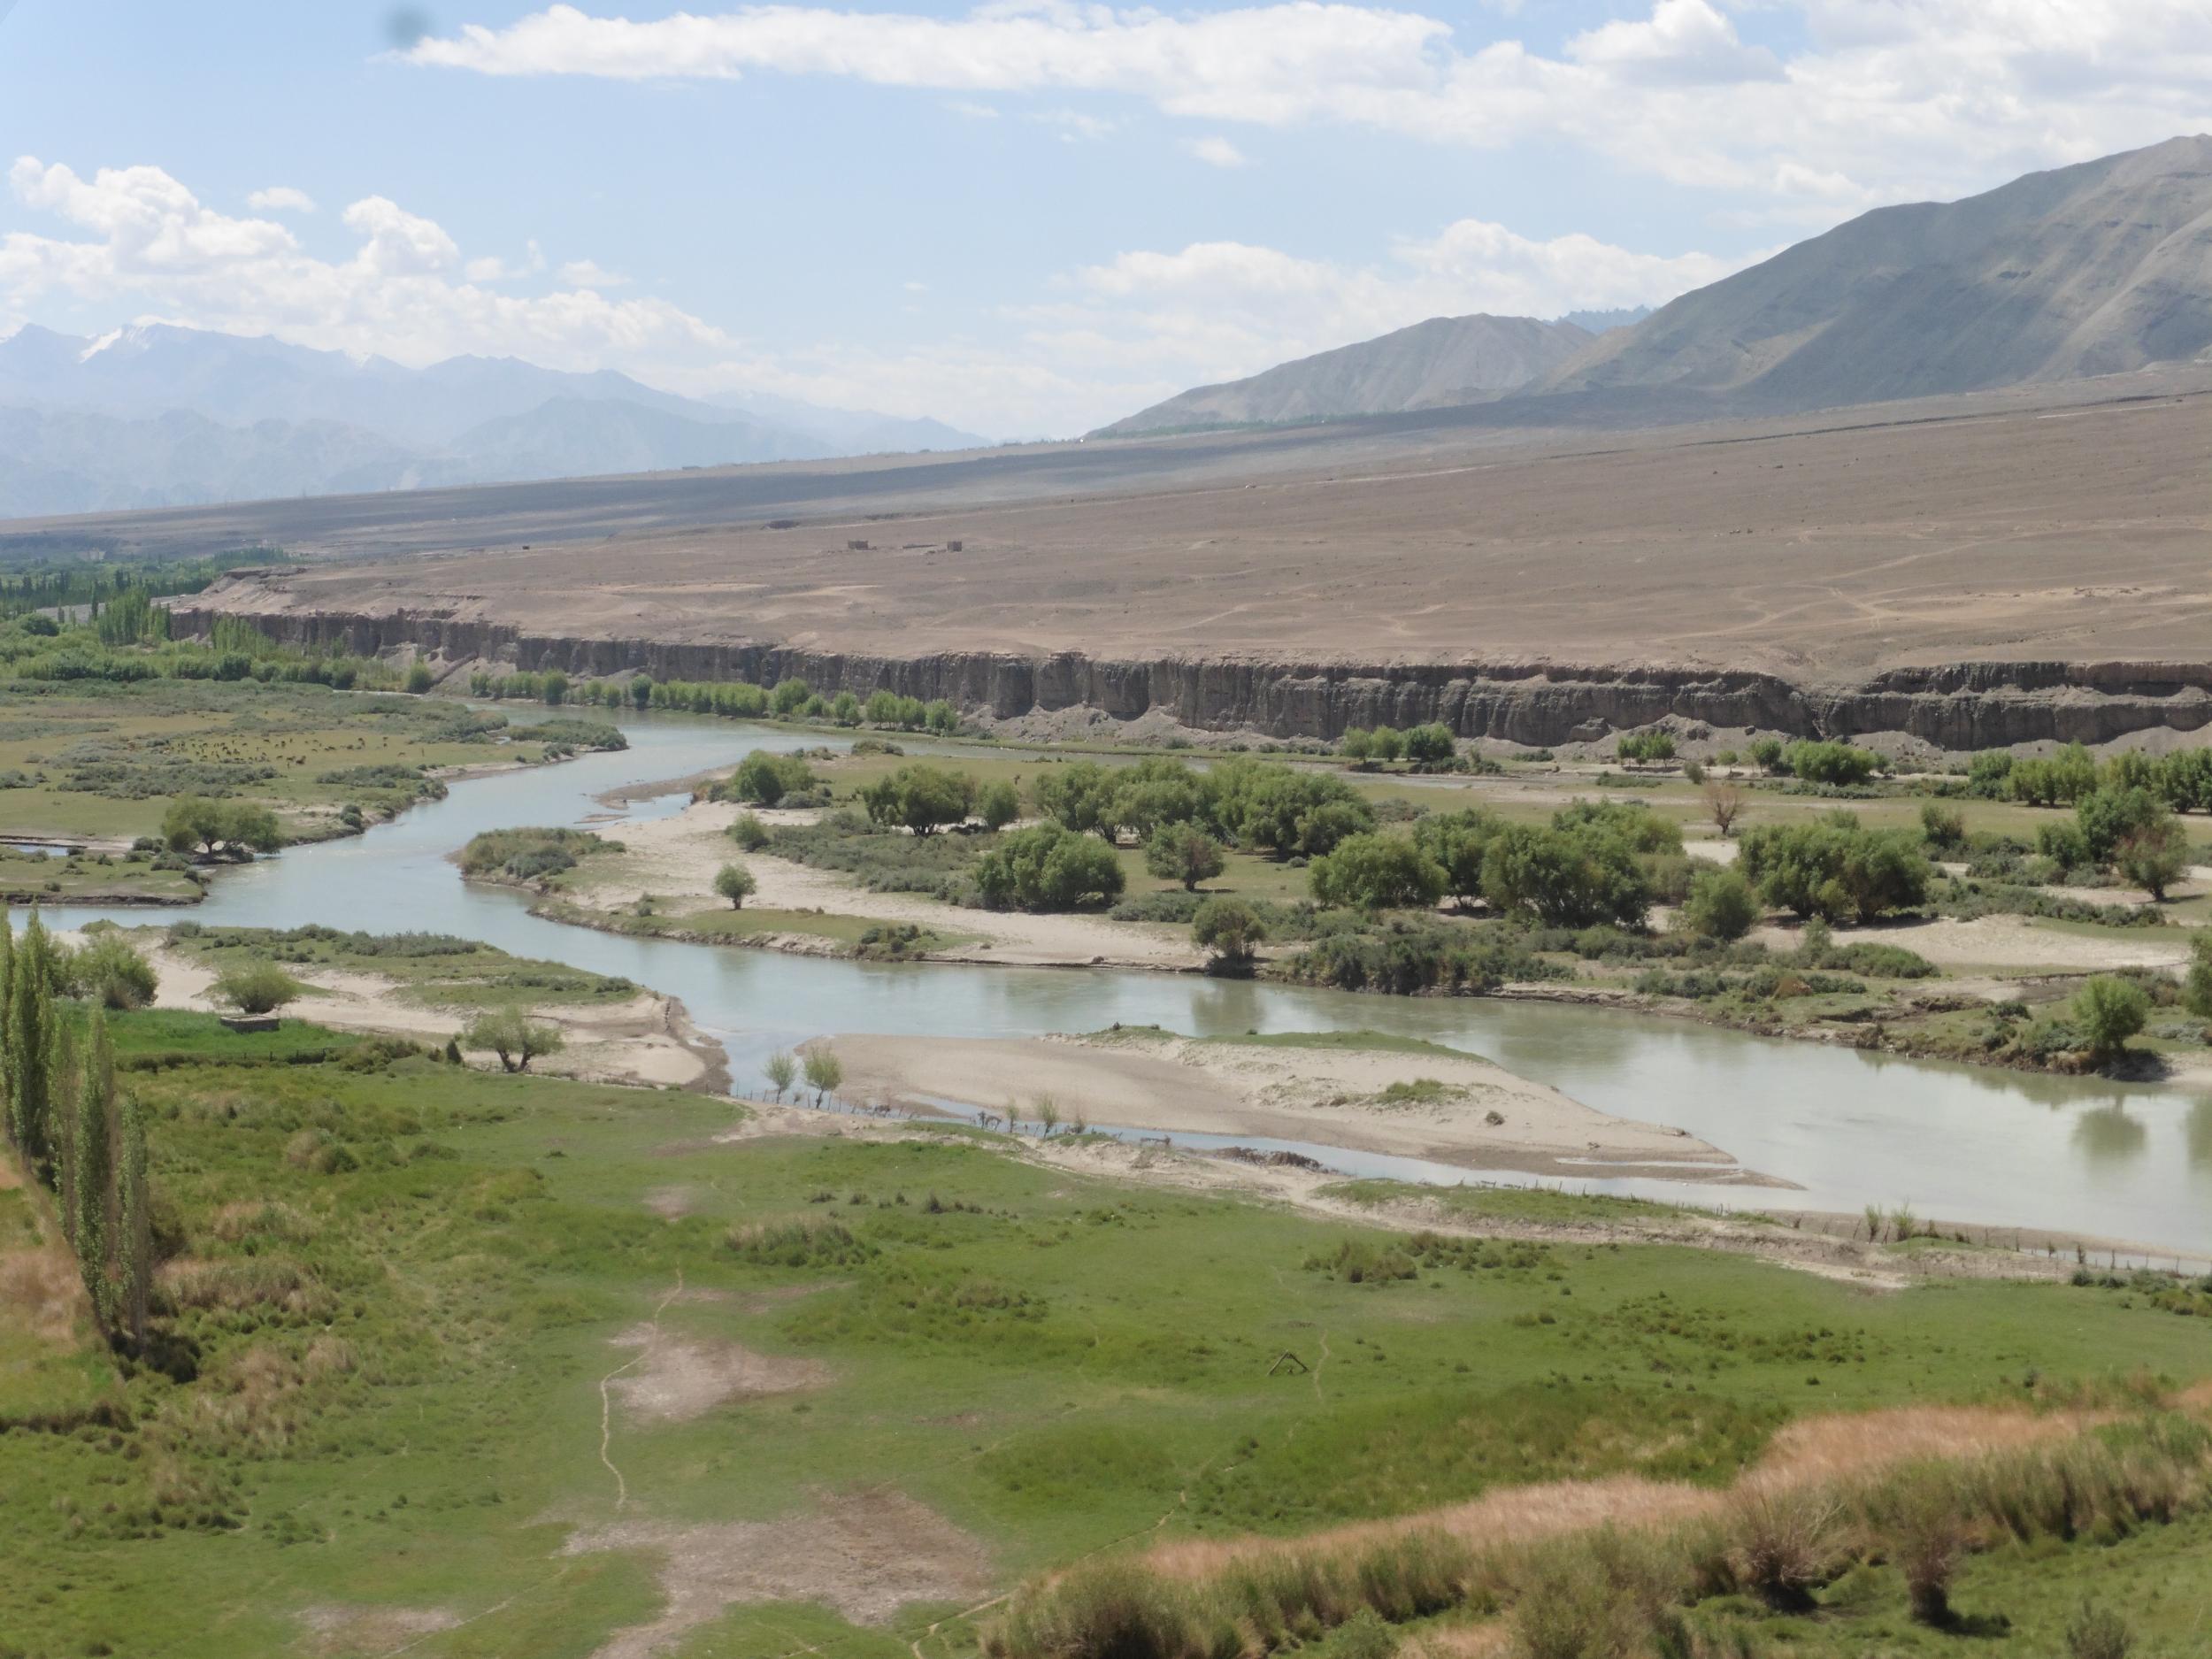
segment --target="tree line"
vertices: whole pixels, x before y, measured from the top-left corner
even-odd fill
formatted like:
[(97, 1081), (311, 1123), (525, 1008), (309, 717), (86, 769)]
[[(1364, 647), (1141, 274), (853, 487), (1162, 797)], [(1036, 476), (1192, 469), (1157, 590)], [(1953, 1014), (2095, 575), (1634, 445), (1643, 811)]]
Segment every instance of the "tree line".
[(104, 1011), (96, 1004), (90, 1009), (81, 1037), (73, 1033), (58, 1005), (65, 987), (65, 958), (34, 911), (19, 942), (0, 916), (0, 1093), (5, 1094), (7, 1143), (30, 1179), (55, 1194), (65, 1235), (76, 1257), (95, 1317), (110, 1339), (143, 1348), (151, 1281), (153, 1248), (144, 1112), (134, 1094), (119, 1091)]

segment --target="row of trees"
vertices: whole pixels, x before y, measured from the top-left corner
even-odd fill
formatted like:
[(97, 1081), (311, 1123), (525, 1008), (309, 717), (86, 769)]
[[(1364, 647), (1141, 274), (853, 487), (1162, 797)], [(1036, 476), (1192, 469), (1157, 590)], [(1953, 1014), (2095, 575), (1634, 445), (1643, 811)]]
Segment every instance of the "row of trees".
[(35, 912), (19, 944), (0, 916), (0, 1082), (5, 1086), (7, 1141), (28, 1175), (57, 1195), (65, 1235), (76, 1256), (95, 1316), (109, 1335), (143, 1347), (152, 1269), (150, 1202), (143, 1110), (134, 1094), (119, 1094), (104, 1014), (96, 1004), (90, 1010), (81, 1041), (71, 1034), (58, 1005), (63, 957)]
[(1428, 723), (1402, 732), (1383, 724), (1370, 729), (1353, 728), (1344, 733), (1337, 744), (1340, 754), (1363, 770), (1405, 759), (1417, 771), (1448, 767), (1456, 758), (1456, 742), (1451, 729), (1440, 723)]
[(1514, 824), (1482, 808), (1428, 814), (1408, 833), (1369, 831), (1349, 836), (1308, 868), (1310, 895), (1321, 906), (1375, 910), (1431, 906), (1448, 895), (1463, 903), (1480, 897), (1502, 914), (1528, 914), (1546, 926), (1578, 928), (1605, 923), (1627, 927), (1640, 926), (1655, 895), (1655, 866), (1662, 859), (1680, 857), (1679, 829), (1639, 804), (1580, 802), (1556, 813), (1548, 825)]

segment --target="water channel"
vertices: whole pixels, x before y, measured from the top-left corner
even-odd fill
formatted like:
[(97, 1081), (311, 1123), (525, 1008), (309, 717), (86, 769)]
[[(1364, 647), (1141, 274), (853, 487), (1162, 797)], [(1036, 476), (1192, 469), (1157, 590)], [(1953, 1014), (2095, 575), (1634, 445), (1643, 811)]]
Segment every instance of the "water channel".
[[(619, 838), (602, 794), (731, 764), (752, 749), (787, 749), (820, 741), (818, 734), (671, 714), (622, 717), (629, 749), (455, 783), (446, 801), (419, 807), (361, 837), (303, 847), (219, 876), (193, 916), (208, 925), (438, 931), (631, 979), (682, 999), (699, 1028), (725, 1045), (740, 1081), (754, 1080), (767, 1052), (811, 1036), (841, 1032), (1012, 1037), (1148, 1022), (1192, 1034), (1369, 1028), (1469, 1049), (1603, 1110), (1683, 1127), (1755, 1169), (1798, 1184), (1797, 1192), (1593, 1179), (1590, 1190), (1770, 1209), (1909, 1205), (1916, 1215), (2131, 1240), (2200, 1257), (2212, 1256), (2212, 1099), (2150, 1087), (1902, 1060), (1601, 1010), (1494, 1000), (1395, 998), (1134, 972), (870, 964), (603, 933), (531, 917), (523, 894), (465, 886), (447, 855), (487, 828), (587, 822)], [(150, 919), (143, 910), (69, 908), (49, 912), (52, 926), (73, 928), (104, 916), (130, 926)], [(1402, 1168), (1340, 1152), (1326, 1160), (1340, 1170), (1451, 1177), (1457, 1171)], [(633, 822), (680, 810), (687, 796), (672, 794), (612, 810)]]

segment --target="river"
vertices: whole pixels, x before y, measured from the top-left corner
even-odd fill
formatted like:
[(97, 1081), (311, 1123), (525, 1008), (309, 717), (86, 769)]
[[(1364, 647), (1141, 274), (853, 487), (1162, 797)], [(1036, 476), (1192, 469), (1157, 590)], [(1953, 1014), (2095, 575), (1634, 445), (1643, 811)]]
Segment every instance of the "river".
[[(522, 894), (464, 885), (447, 856), (483, 829), (604, 818), (603, 792), (731, 764), (751, 749), (787, 749), (821, 741), (818, 734), (678, 715), (621, 717), (630, 749), (454, 784), (446, 801), (420, 806), (360, 837), (303, 847), (219, 876), (194, 917), (206, 925), (442, 932), (632, 979), (681, 999), (702, 1030), (724, 1043), (742, 1087), (769, 1051), (818, 1034), (850, 1032), (1007, 1037), (1149, 1022), (1191, 1034), (1369, 1028), (1470, 1049), (1603, 1110), (1681, 1127), (1801, 1190), (1784, 1192), (1654, 1181), (1591, 1180), (1589, 1189), (1765, 1210), (1909, 1205), (1917, 1216), (2137, 1240), (2201, 1257), (2212, 1256), (2212, 1100), (2151, 1087), (1909, 1061), (1608, 1010), (1492, 1000), (1392, 998), (1137, 972), (869, 964), (603, 933), (531, 917)], [(130, 926), (149, 921), (145, 910), (70, 908), (49, 912), (50, 925), (71, 929), (104, 916)], [(669, 795), (615, 810), (634, 821), (680, 811), (687, 797)], [(1336, 1152), (1332, 1165), (1364, 1173), (1422, 1173)]]

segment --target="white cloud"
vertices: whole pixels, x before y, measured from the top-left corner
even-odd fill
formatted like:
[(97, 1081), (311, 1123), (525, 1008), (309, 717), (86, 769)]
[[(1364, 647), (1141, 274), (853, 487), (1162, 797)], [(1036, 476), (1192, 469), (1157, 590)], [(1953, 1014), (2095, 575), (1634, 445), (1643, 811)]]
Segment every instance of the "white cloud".
[(126, 299), (144, 308), (143, 317), (240, 334), (269, 334), (304, 344), (422, 364), (462, 352), (510, 353), (557, 367), (692, 365), (704, 354), (733, 355), (737, 342), (723, 331), (660, 300), (611, 300), (581, 288), (528, 297), (492, 292), (471, 273), (454, 239), (440, 226), (375, 196), (346, 208), (341, 221), (357, 241), (352, 257), (334, 263), (308, 254), (286, 228), (272, 220), (233, 218), (207, 208), (183, 184), (156, 166), (102, 169), (88, 180), (67, 166), (21, 157), (9, 171), (12, 192), (25, 207), (53, 214), (83, 234), (72, 237), (13, 231), (0, 236), (0, 315), (12, 314), (48, 293), (89, 300)]
[(954, 99), (947, 101), (945, 107), (952, 112), (971, 119), (987, 120), (998, 119), (1000, 111), (993, 106), (971, 100)]
[(249, 206), (258, 211), (287, 211), (310, 213), (316, 211), (316, 204), (305, 192), (290, 187), (278, 186), (253, 191), (247, 198)]
[(1096, 426), (1190, 385), (1249, 373), (1280, 360), (1364, 338), (1432, 316), (1482, 310), (1525, 315), (1659, 301), (1726, 273), (1728, 263), (1704, 256), (1651, 257), (1579, 235), (1538, 242), (1472, 219), (1394, 245), (1378, 261), (1343, 264), (1234, 242), (1196, 242), (1178, 251), (1137, 250), (1065, 273), (1041, 301), (995, 317), (990, 339), (956, 335), (924, 348), (888, 350), (841, 340), (767, 351), (661, 299), (609, 297), (579, 264), (564, 266), (551, 292), (495, 290), (492, 280), (543, 282), (545, 259), (534, 242), (523, 265), (469, 257), (446, 228), (379, 196), (352, 203), (339, 218), (356, 246), (342, 260), (315, 257), (274, 220), (232, 218), (207, 208), (180, 182), (155, 166), (103, 170), (86, 180), (66, 166), (23, 157), (9, 172), (17, 200), (69, 227), (51, 236), (21, 229), (0, 235), (0, 331), (27, 314), (43, 295), (104, 303), (137, 320), (159, 320), (423, 364), (457, 354), (512, 355), (561, 369), (618, 368), (672, 389), (699, 394), (744, 388), (941, 419), (992, 434), (1066, 434)]
[(574, 288), (600, 289), (624, 287), (633, 280), (626, 274), (608, 270), (589, 259), (567, 262), (560, 267), (558, 274), (562, 284)]
[(1036, 123), (1056, 128), (1064, 142), (1095, 142), (1104, 139), (1116, 130), (1118, 122), (1077, 111), (1056, 109), (1030, 113), (1025, 119)]
[(1213, 166), (1228, 169), (1240, 168), (1248, 165), (1248, 159), (1236, 145), (1227, 139), (1215, 134), (1190, 141), (1187, 147), (1192, 155)]
[[(1759, 0), (1796, 14), (1807, 44), (1784, 57), (1740, 39), (1729, 11), (1755, 0), (1650, 0), (1650, 12), (1586, 30), (1549, 57), (1508, 35), (1463, 42), (1444, 19), (1380, 6), (1298, 0), (1178, 13), (1063, 0), (1009, 0), (950, 18), (780, 4), (640, 21), (555, 4), (501, 28), (471, 24), (451, 36), (424, 38), (403, 56), (410, 62), (490, 74), (734, 79), (749, 73), (816, 74), (953, 93), (1121, 95), (1178, 117), (1260, 124), (1340, 123), (1389, 131), (1428, 142), (1496, 147), (1526, 138), (1569, 142), (1635, 169), (1789, 204), (1801, 182), (1832, 179), (1878, 200), (1959, 194), (2031, 170), (2156, 141), (2212, 119), (2212, 6), (2200, 0)], [(1496, 4), (1468, 30), (1507, 30)]]

